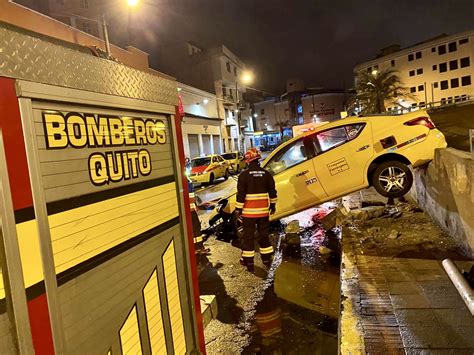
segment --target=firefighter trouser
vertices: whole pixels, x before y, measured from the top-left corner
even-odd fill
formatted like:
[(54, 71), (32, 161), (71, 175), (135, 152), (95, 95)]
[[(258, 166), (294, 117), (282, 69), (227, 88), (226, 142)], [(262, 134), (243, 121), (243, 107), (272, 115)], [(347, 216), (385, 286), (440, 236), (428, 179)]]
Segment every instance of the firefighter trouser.
[(269, 217), (253, 218), (242, 217), (243, 230), (242, 243), (241, 247), (242, 251), (242, 261), (247, 265), (252, 265), (253, 263), (255, 251), (254, 247), (255, 239), (255, 233), (257, 230), (258, 234), (259, 250), (262, 261), (266, 264), (272, 262), (273, 252), (273, 248), (269, 240)]
[(203, 238), (201, 230), (201, 224), (198, 216), (196, 211), (192, 209), (191, 213), (192, 219), (193, 234), (194, 246), (195, 250), (199, 250), (204, 249)]

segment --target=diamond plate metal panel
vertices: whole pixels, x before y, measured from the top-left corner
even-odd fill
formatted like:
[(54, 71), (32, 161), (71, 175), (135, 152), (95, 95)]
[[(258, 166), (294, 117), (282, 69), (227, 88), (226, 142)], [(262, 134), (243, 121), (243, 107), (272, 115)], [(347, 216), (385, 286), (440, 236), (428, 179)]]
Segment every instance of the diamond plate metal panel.
[(154, 75), (84, 53), (78, 50), (54, 43), (14, 30), (4, 23), (0, 23), (0, 76), (4, 76), (47, 84), (131, 98), (172, 105), (177, 105), (177, 85), (175, 81)]

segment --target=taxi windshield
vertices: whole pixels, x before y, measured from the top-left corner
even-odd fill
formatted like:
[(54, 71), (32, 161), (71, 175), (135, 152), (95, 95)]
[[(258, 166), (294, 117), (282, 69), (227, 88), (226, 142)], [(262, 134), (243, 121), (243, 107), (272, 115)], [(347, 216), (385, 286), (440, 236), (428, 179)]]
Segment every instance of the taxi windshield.
[(226, 160), (231, 160), (236, 158), (237, 156), (237, 154), (235, 153), (225, 153), (227, 154), (222, 154), (222, 157)]
[(192, 160), (191, 163), (191, 167), (206, 166), (211, 164), (211, 159), (208, 157), (204, 158), (197, 158)]

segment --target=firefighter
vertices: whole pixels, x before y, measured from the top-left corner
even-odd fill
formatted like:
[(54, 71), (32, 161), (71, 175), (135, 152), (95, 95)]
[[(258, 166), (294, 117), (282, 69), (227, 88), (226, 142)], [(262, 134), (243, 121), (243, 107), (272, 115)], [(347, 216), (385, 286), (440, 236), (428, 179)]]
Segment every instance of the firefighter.
[(191, 181), (188, 178), (188, 190), (189, 194), (190, 206), (192, 220), (193, 234), (194, 247), (196, 255), (210, 255), (210, 249), (204, 247), (204, 241), (201, 229), (201, 224), (199, 218), (197, 214), (196, 202), (195, 198), (194, 187)]
[(247, 267), (248, 271), (254, 272), (254, 244), (255, 232), (258, 231), (259, 250), (263, 264), (267, 267), (270, 267), (273, 259), (273, 248), (269, 240), (269, 215), (275, 213), (277, 198), (277, 194), (273, 177), (269, 172), (260, 167), (259, 160), (261, 157), (256, 148), (250, 148), (245, 155), (245, 159), (249, 167), (239, 175), (237, 187), (236, 210), (236, 218), (242, 217), (243, 233), (241, 247), (242, 252), (241, 255), (240, 263)]

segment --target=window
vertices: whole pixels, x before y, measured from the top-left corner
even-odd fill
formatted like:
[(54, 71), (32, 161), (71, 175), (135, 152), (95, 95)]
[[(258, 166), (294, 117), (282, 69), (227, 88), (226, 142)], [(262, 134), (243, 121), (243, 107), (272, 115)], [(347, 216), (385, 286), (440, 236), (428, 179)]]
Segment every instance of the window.
[(220, 162), (224, 162), (224, 160), (221, 156), (217, 156), (218, 161)]
[(303, 139), (299, 139), (287, 148), (275, 155), (265, 167), (273, 176), (291, 167), (303, 162), (307, 160), (307, 156), (305, 148)]
[(437, 65), (433, 65), (432, 67), (433, 71), (436, 71), (437, 69)]
[(424, 91), (424, 85), (419, 85), (418, 87), (418, 91)]
[(454, 70), (458, 69), (458, 64), (457, 60), (454, 60), (449, 62), (449, 66), (450, 70)]
[(415, 57), (417, 59), (423, 58), (422, 57), (422, 52), (416, 52)]
[(372, 67), (368, 67), (370, 68), (367, 68), (367, 72), (370, 73), (372, 72)]
[(394, 67), (395, 65), (395, 60), (391, 60), (391, 66)]
[(227, 119), (229, 116), (229, 109), (225, 108), (224, 111), (225, 109), (225, 118)]
[(414, 55), (413, 54), (409, 54), (408, 57), (408, 61), (413, 61), (414, 59)]
[(448, 81), (446, 80), (444, 80), (440, 82), (440, 88), (441, 90), (445, 90), (448, 89)]
[(423, 74), (423, 70), (424, 69), (420, 68), (418, 69), (417, 70), (417, 75), (419, 75)]
[(343, 144), (346, 142), (356, 138), (360, 133), (364, 127), (364, 124), (354, 124), (341, 127), (338, 127), (321, 132), (316, 135), (316, 139), (319, 146), (318, 152), (324, 152)]
[(91, 24), (87, 22), (83, 22), (82, 25), (82, 30), (87, 33), (91, 34), (92, 32)]
[(446, 72), (447, 70), (447, 63), (440, 63), (439, 66), (439, 71), (442, 72)]
[(417, 104), (418, 103), (412, 103), (411, 106), (412, 108), (416, 108)]
[(440, 45), (442, 46), (438, 46), (438, 54), (441, 55), (445, 54), (446, 52), (446, 45)]
[(374, 68), (373, 66), (374, 70), (378, 70), (379, 66), (378, 65), (374, 65)]
[(438, 88), (438, 82), (434, 82), (436, 83), (433, 83), (433, 87), (436, 88)]
[(467, 38), (459, 40), (459, 43), (460, 45), (468, 43), (469, 39)]
[(411, 87), (410, 90), (411, 94), (412, 93), (416, 92), (416, 87)]
[(423, 101), (419, 103), (419, 107), (422, 108), (424, 108), (426, 104), (424, 101)]
[(214, 163), (218, 163), (219, 161), (217, 156), (215, 156), (212, 158), (212, 162)]
[(432, 47), (431, 50), (431, 52), (436, 52), (436, 47)]
[(265, 114), (265, 110), (263, 107), (260, 111), (260, 114), (263, 115)]
[(446, 98), (442, 98), (441, 101), (441, 105), (445, 105), (446, 103)]
[(229, 73), (231, 72), (231, 69), (230, 62), (226, 62), (226, 68)]
[(468, 67), (470, 66), (470, 58), (468, 57), (464, 57), (466, 58), (461, 58), (460, 60), (460, 64), (461, 68)]
[(237, 69), (238, 68), (234, 67), (234, 76), (237, 76)]
[(409, 76), (414, 76), (415, 75), (415, 71), (413, 70), (409, 72)]
[(454, 99), (455, 102), (460, 102), (461, 100), (460, 96), (455, 96)]
[(89, 6), (88, 0), (81, 0), (80, 3), (80, 7), (85, 9), (90, 7)]
[(223, 85), (222, 90), (223, 96), (226, 96), (227, 94), (227, 87), (224, 87)]
[(449, 52), (453, 52), (457, 50), (457, 46), (456, 42), (450, 42), (448, 46)]
[(468, 76), (464, 76), (461, 78), (461, 82), (462, 86), (466, 86), (471, 85), (471, 77), (470, 75)]

